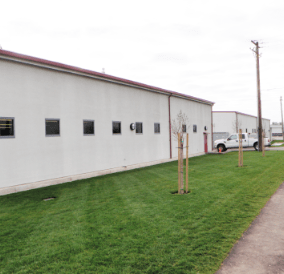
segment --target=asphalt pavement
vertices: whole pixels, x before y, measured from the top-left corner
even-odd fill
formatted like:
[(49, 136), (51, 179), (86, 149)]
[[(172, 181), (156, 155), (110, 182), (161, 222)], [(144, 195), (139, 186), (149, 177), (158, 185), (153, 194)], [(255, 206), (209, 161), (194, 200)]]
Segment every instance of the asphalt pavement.
[(262, 210), (261, 212), (241, 238), (234, 246), (228, 256), (222, 264), (221, 268), (215, 273), (218, 274), (280, 274), (284, 273), (284, 182), (281, 185)]

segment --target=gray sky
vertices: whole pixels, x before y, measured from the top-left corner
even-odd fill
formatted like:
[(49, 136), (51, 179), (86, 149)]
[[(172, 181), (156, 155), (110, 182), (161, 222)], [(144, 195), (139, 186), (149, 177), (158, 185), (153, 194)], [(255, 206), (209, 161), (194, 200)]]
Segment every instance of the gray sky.
[(284, 0), (257, 1), (203, 0), (181, 0), (169, 1), (165, 0), (139, 1), (122, 0), (88, 1), (56, 0), (42, 1), (20, 0), (8, 1), (0, 0), (1, 7), (0, 26), (0, 44), (3, 49), (101, 72), (104, 67), (106, 73), (112, 75), (187, 94), (215, 102), (214, 110), (238, 111), (257, 116), (256, 77), (256, 60), (250, 48), (254, 47), (250, 40), (259, 40), (261, 48), (260, 69), (262, 100), (262, 116), (273, 121), (281, 121), (280, 96), (284, 96)]

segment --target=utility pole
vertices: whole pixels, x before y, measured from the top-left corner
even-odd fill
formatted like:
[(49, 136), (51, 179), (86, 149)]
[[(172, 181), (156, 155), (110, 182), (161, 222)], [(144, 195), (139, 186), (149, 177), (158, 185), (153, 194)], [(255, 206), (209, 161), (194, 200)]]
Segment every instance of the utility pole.
[(261, 103), (260, 86), (260, 82), (259, 63), (259, 46), (258, 41), (256, 41), (252, 40), (251, 42), (256, 46), (255, 50), (252, 51), (256, 54), (256, 60), (257, 78), (257, 92), (258, 104), (257, 102), (258, 108), (258, 150), (261, 151), (262, 151), (262, 118)]
[(283, 117), (282, 102), (282, 95), (280, 98), (281, 111), (282, 125), (282, 132), (283, 142), (284, 140), (284, 130), (283, 121)]

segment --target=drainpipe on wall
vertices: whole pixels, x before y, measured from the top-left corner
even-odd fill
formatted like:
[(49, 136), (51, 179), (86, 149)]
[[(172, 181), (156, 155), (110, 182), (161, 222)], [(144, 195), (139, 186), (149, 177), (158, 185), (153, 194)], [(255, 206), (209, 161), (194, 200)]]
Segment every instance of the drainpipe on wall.
[(236, 111), (236, 133), (238, 133), (238, 113)]
[(173, 95), (169, 95), (168, 100), (169, 117), (169, 135), (170, 151), (170, 159), (172, 159), (172, 150), (171, 135), (171, 114), (170, 101), (170, 97)]

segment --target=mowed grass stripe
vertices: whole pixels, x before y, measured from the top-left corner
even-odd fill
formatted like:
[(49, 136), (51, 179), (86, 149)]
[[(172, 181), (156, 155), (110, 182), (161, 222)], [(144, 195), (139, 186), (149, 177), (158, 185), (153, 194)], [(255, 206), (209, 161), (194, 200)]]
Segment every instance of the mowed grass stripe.
[[(221, 155), (208, 155), (189, 159), (189, 188), (192, 192), (187, 195), (173, 195), (169, 192), (177, 189), (177, 163), (173, 162), (69, 183), (0, 197), (0, 220), (1, 224), (0, 237), (0, 273), (214, 273), (237, 240), (247, 228), (284, 179), (283, 152), (268, 151), (263, 158), (259, 152), (244, 152), (244, 168), (238, 168), (238, 153), (232, 153)], [(56, 199), (44, 202), (43, 198), (56, 196)]]
[[(42, 263), (40, 265), (36, 264), (33, 268), (33, 272), (37, 269), (41, 269), (43, 265), (56, 263), (56, 258), (61, 257), (62, 261), (68, 262), (71, 257), (85, 250), (84, 244), (86, 238), (85, 233), (86, 229), (82, 226), (84, 215), (82, 211), (84, 207), (83, 204), (86, 200), (85, 195), (87, 188), (81, 188), (77, 193), (79, 203), (70, 203), (62, 198), (62, 205), (59, 210), (57, 204), (57, 200), (45, 202), (39, 199), (40, 195), (35, 195), (41, 190), (34, 190), (36, 203), (33, 207), (28, 209), (28, 213), (21, 218), (25, 220), (23, 224), (24, 226), (29, 225), (26, 229), (30, 233), (24, 233), (24, 237), (21, 238), (21, 244), (22, 248), (19, 249), (19, 246), (15, 248), (17, 254), (11, 254), (10, 260), (21, 268), (20, 269), (28, 265), (33, 265), (35, 261)], [(71, 197), (74, 190), (65, 189), (65, 194)], [(12, 263), (11, 261), (7, 261), (8, 267)], [(64, 249), (57, 247), (64, 246)], [(13, 268), (10, 268), (11, 272), (13, 272)], [(33, 240), (37, 238), (37, 242)], [(31, 229), (30, 225), (34, 227)], [(54, 261), (50, 261), (54, 258)]]

